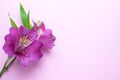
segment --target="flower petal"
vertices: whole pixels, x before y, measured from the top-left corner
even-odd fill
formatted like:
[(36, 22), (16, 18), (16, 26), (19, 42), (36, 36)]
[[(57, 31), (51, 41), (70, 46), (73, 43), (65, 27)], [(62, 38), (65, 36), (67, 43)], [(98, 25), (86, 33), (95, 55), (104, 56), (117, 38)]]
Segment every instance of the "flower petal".
[(17, 57), (20, 61), (23, 66), (24, 64), (24, 67), (27, 67), (29, 65), (30, 61), (34, 61), (39, 60), (42, 56), (43, 55), (40, 50), (42, 45), (39, 41), (35, 41), (30, 45), (23, 51), (22, 51), (18, 54), (16, 54)]
[(29, 33), (28, 30), (26, 30), (24, 26), (20, 26), (19, 30), (18, 31), (20, 37), (22, 37)]
[(37, 32), (36, 31), (31, 29), (32, 30), (28, 30), (24, 27), (22, 26), (20, 27), (18, 32), (19, 32), (20, 37), (25, 37), (26, 36), (29, 40), (33, 41), (36, 40), (37, 36)]
[(10, 34), (6, 36), (5, 37), (5, 41), (6, 41), (3, 47), (3, 48), (5, 52), (6, 53), (10, 56), (13, 57), (14, 55), (14, 50), (17, 43), (15, 40), (16, 40), (16, 37)]
[(42, 54), (40, 50), (42, 46), (42, 44), (40, 42), (36, 40), (37, 41), (35, 41), (25, 49), (26, 53), (26, 56), (28, 56), (30, 61), (39, 60), (42, 56)]
[(29, 63), (29, 61), (28, 57), (23, 56), (19, 57), (20, 61), (20, 62), (24, 67), (28, 67)]
[(15, 49), (18, 44), (18, 40), (19, 38), (18, 33), (18, 29), (13, 27), (11, 27), (9, 32), (11, 33), (5, 36), (5, 43), (3, 47), (3, 49), (5, 52), (6, 53), (11, 57), (15, 56), (14, 55)]
[(47, 29), (43, 32), (45, 33), (41, 35), (39, 39), (39, 40), (43, 45), (43, 47), (51, 49), (53, 47), (54, 43), (54, 42), (56, 39), (57, 38), (53, 35), (51, 30), (49, 29)]
[(45, 26), (44, 22), (41, 22), (40, 27), (42, 30), (43, 31), (45, 31)]
[(17, 34), (18, 36), (18, 28), (11, 27), (9, 32), (11, 33), (9, 34), (16, 35)]

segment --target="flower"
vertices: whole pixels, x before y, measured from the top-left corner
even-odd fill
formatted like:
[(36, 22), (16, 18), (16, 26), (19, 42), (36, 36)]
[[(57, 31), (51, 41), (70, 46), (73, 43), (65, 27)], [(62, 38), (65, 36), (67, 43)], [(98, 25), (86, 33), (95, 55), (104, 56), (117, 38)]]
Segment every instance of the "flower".
[(41, 26), (37, 26), (37, 25), (34, 21), (33, 24), (34, 22), (34, 27), (30, 28), (32, 29), (27, 29), (23, 26), (21, 26), (18, 28), (11, 27), (8, 35), (5, 36), (5, 43), (3, 47), (3, 48), (5, 52), (6, 53), (11, 57), (12, 57), (16, 56), (17, 58), (18, 59), (19, 59), (21, 64), (23, 64), (26, 68), (29, 65), (30, 61), (35, 61), (40, 59), (43, 55), (44, 54), (40, 52), (43, 52), (40, 50), (42, 50), (41, 48), (51, 49), (53, 47), (55, 39), (56, 39), (54, 35), (53, 35), (51, 30), (49, 29), (45, 29), (44, 23), (43, 22), (39, 25)]
[(44, 23), (39, 21), (36, 24), (33, 20), (33, 26), (31, 25), (30, 20), (30, 12), (29, 10), (27, 14), (24, 8), (20, 2), (20, 14), (21, 18), (22, 26), (18, 27), (14, 21), (10, 16), (10, 14), (8, 14), (10, 21), (11, 26), (12, 26), (9, 31), (9, 35), (8, 33), (5, 37), (5, 42), (3, 46), (3, 50), (4, 50), (7, 55), (8, 53), (8, 58), (7, 58), (1, 71), (0, 72), (0, 78), (3, 74), (3, 73), (7, 71), (8, 69), (13, 63), (17, 58), (23, 66), (26, 67), (28, 66), (31, 61), (35, 61), (41, 59), (41, 57), (42, 57), (45, 50), (48, 49), (52, 49), (53, 45), (54, 47), (54, 43), (56, 39), (56, 38), (53, 34), (51, 29), (46, 29)]
[[(41, 33), (39, 39), (39, 40), (43, 45), (44, 48), (50, 49), (54, 46), (54, 42), (56, 39), (56, 37), (52, 34), (52, 30), (48, 29), (45, 29), (45, 26), (43, 22), (42, 22), (40, 26), (36, 26), (38, 25), (34, 22), (35, 29), (36, 27), (37, 29), (35, 30), (39, 30), (37, 31), (42, 30), (40, 31)], [(39, 33), (38, 34), (39, 36)]]

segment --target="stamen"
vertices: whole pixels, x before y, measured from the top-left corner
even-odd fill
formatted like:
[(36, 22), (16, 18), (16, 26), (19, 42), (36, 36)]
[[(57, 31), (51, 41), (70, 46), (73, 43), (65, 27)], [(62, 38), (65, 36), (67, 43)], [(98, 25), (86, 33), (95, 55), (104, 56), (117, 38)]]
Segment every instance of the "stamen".
[(25, 47), (31, 44), (32, 41), (31, 41), (29, 37), (25, 36), (21, 38), (20, 37), (19, 45)]

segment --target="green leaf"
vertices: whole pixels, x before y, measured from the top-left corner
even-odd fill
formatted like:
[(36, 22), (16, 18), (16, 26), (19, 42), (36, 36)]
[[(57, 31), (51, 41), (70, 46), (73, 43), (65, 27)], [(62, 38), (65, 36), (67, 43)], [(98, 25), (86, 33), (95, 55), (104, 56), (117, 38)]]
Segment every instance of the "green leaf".
[(29, 28), (31, 28), (30, 19), (30, 11), (28, 11), (27, 20)]
[(40, 26), (41, 23), (40, 20), (36, 22), (38, 27), (39, 26)]
[(12, 27), (17, 28), (17, 26), (13, 19), (10, 17), (9, 12), (8, 14), (10, 21)]
[(30, 20), (29, 22), (30, 17), (29, 19), (30, 12), (28, 12), (28, 16), (26, 13), (24, 8), (20, 2), (20, 12), (21, 18), (23, 25), (27, 28), (25, 29), (30, 29)]

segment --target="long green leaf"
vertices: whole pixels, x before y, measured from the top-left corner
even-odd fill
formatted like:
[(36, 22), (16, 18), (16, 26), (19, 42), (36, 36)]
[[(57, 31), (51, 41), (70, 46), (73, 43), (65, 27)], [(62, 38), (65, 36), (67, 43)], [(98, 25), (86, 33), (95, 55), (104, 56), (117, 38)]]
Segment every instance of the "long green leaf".
[(17, 26), (13, 19), (10, 17), (9, 12), (8, 15), (10, 20), (11, 26), (17, 28)]
[(20, 2), (20, 13), (22, 22), (24, 26), (28, 29), (30, 29), (29, 20), (29, 14), (28, 12), (28, 16), (25, 11), (25, 10)]
[(29, 28), (31, 28), (30, 19), (30, 11), (28, 11), (27, 20)]

